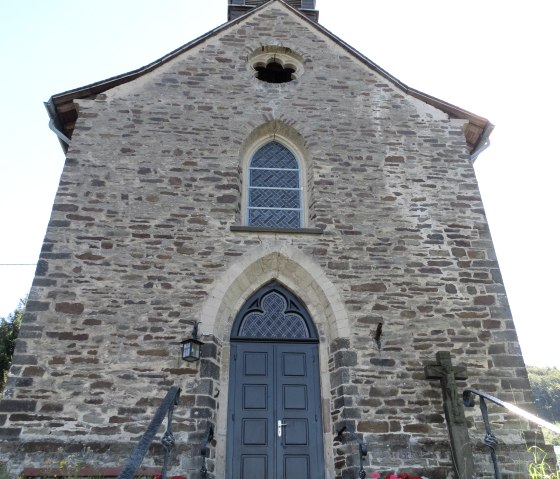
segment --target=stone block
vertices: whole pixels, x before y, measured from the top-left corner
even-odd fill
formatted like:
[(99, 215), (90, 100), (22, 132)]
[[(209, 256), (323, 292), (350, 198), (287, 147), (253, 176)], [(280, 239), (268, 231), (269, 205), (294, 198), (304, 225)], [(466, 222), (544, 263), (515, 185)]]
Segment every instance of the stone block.
[(22, 429), (23, 428), (9, 427), (0, 427), (0, 439), (3, 441), (16, 441), (19, 439)]
[(84, 309), (84, 305), (81, 303), (74, 303), (62, 302), (55, 304), (55, 311), (68, 314), (77, 315), (83, 313)]
[(18, 412), (23, 411), (28, 412), (32, 412), (36, 410), (37, 402), (34, 400), (28, 400), (6, 399), (2, 399), (0, 402), (0, 412)]

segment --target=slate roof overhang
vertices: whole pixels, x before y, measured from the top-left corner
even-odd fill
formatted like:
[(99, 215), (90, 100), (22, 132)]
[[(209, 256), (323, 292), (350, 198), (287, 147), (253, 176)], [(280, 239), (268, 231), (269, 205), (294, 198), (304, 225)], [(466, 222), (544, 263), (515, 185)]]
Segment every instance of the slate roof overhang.
[[(448, 114), (451, 118), (468, 120), (465, 129), (465, 135), (469, 151), (472, 157), (476, 158), (476, 153), (484, 147), (494, 127), (492, 123), (487, 119), (408, 86), (393, 76), (332, 33), (297, 10), (280, 0), (270, 0), (270, 1), (242, 16), (220, 26), (184, 45), (155, 61), (141, 68), (82, 87), (54, 95), (44, 104), (55, 127), (67, 137), (71, 139), (75, 124), (78, 117), (78, 106), (74, 101), (78, 99), (93, 99), (98, 95), (115, 87), (129, 82), (154, 70), (192, 48), (221, 32), (253, 15), (271, 3), (276, 2), (281, 3), (304, 21), (339, 45), (357, 59), (392, 83), (406, 94), (416, 98)], [(68, 146), (61, 139), (62, 147), (66, 153)]]

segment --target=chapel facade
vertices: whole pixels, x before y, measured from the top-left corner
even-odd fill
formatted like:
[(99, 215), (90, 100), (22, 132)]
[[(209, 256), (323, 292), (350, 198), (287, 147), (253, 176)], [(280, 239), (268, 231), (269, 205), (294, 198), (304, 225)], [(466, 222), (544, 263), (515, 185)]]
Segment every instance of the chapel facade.
[[(57, 449), (69, 454), (88, 449), (90, 465), (122, 465), (169, 387), (177, 384), (183, 391), (174, 415), (173, 473), (199, 479), (203, 460), (211, 478), (354, 478), (359, 470), (358, 446), (344, 431), (354, 433), (368, 445), (365, 471), (407, 471), (433, 479), (453, 477), (453, 464), (440, 383), (426, 378), (425, 368), (442, 351), (450, 353), (454, 363), (466, 366), (466, 379), (458, 378), (460, 388), (474, 387), (531, 410), (533, 399), (472, 165), (493, 129), (489, 120), (408, 87), (320, 26), (314, 0), (231, 1), (227, 23), (142, 69), (51, 97), (46, 107), (67, 156), (0, 411), (0, 450), (15, 473), (29, 466), (41, 467)], [(543, 444), (540, 432), (499, 409), (490, 409), (502, 446), (498, 452), (506, 478), (526, 478), (527, 444)], [(481, 439), (482, 420), (477, 412), (467, 412), (477, 477), (492, 477), (491, 464)], [(179, 343), (190, 336), (196, 322), (202, 343), (202, 360), (191, 364), (181, 361)], [(200, 444), (210, 428), (214, 432), (207, 459), (201, 457)], [(157, 445), (145, 458), (145, 466), (161, 466)]]

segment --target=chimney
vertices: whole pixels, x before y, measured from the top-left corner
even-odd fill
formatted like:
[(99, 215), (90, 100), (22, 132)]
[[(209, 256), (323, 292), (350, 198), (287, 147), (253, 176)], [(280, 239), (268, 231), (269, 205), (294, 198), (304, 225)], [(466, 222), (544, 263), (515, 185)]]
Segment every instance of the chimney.
[[(228, 21), (230, 21), (241, 16), (258, 7), (268, 2), (270, 0), (228, 0)], [(318, 22), (319, 12), (315, 8), (316, 0), (281, 0), (285, 3), (298, 10), (305, 15), (312, 21)]]

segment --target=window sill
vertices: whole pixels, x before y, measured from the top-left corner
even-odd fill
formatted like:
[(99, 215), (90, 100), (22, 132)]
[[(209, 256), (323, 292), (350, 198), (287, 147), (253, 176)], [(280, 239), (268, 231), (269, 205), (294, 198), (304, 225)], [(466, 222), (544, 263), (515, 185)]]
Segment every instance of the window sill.
[(319, 228), (274, 228), (250, 226), (238, 225), (230, 225), (230, 231), (235, 232), (258, 233), (286, 234), (304, 234), (319, 235), (323, 234), (323, 230)]

